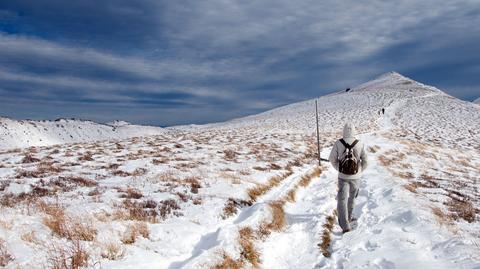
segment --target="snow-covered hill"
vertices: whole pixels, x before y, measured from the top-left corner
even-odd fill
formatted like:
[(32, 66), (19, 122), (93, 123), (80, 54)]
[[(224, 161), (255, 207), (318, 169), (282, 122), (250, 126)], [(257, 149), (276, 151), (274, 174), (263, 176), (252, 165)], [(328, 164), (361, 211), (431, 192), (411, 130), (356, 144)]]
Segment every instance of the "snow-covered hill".
[(478, 104), (480, 105), (480, 98), (477, 98), (477, 99), (473, 101), (473, 103)]
[(0, 149), (8, 149), (21, 147), (40, 146), (45, 146), (65, 143), (86, 142), (111, 139), (119, 139), (137, 136), (144, 136), (161, 134), (165, 130), (159, 127), (141, 126), (132, 125), (126, 122), (118, 121), (111, 124), (101, 124), (90, 121), (71, 119), (60, 119), (53, 121), (12, 120), (8, 118), (0, 117)]
[[(8, 268), (50, 268), (75, 261), (85, 266), (108, 268), (435, 268), (479, 268), (480, 208), (479, 184), (480, 172), (480, 106), (454, 98), (436, 89), (391, 72), (345, 92), (339, 92), (318, 98), (323, 158), (327, 156), (344, 123), (350, 121), (359, 126), (371, 163), (364, 175), (354, 213), (358, 220), (358, 229), (343, 235), (335, 220), (336, 172), (329, 164), (318, 166), (316, 158), (314, 99), (292, 104), (262, 113), (222, 123), (173, 127), (157, 135), (108, 140), (104, 134), (91, 138), (99, 141), (0, 151), (0, 201), (2, 216), (0, 220), (0, 263)], [(110, 130), (131, 126), (123, 122), (101, 127)], [(41, 128), (23, 123), (33, 130)], [(147, 133), (138, 128), (138, 135)]]
[[(324, 133), (334, 133), (341, 129), (346, 119), (354, 123), (364, 133), (378, 128), (378, 120), (381, 109), (385, 108), (387, 112), (394, 110), (395, 114), (392, 120), (396, 126), (429, 141), (448, 139), (455, 143), (475, 147), (480, 139), (480, 116), (478, 107), (469, 102), (465, 102), (448, 95), (436, 88), (414, 81), (395, 72), (388, 72), (371, 81), (354, 88), (348, 92), (343, 91), (317, 98), (321, 125)], [(201, 126), (186, 126), (177, 128), (186, 130), (212, 128), (240, 128), (270, 130), (274, 132), (287, 132), (308, 133), (315, 129), (314, 108), (315, 99), (285, 106), (252, 116), (232, 120), (225, 123), (210, 124)]]

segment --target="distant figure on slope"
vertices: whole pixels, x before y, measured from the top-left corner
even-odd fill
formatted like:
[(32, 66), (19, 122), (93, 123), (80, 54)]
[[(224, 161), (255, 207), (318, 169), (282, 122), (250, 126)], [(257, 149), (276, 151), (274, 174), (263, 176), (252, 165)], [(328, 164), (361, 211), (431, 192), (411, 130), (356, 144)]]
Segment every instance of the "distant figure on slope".
[(382, 108), (382, 114), (385, 114), (385, 108)]
[(344, 234), (352, 230), (350, 223), (356, 219), (353, 216), (354, 200), (358, 194), (359, 188), (359, 182), (362, 172), (367, 168), (368, 162), (366, 153), (362, 142), (355, 138), (356, 132), (353, 124), (348, 123), (344, 125), (343, 134), (343, 138), (335, 142), (329, 157), (329, 161), (338, 172), (339, 170), (338, 183), (337, 208), (338, 220)]

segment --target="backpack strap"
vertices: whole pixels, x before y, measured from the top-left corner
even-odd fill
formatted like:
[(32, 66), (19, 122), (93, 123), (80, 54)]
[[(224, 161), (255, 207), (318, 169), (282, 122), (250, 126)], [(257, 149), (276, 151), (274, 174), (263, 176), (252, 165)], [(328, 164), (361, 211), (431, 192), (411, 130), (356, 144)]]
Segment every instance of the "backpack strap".
[(354, 148), (359, 141), (360, 140), (356, 140), (351, 144), (353, 145), (349, 145), (348, 142), (347, 144), (343, 138), (339, 140), (343, 145), (345, 148), (350, 149)]
[(354, 148), (359, 141), (360, 140), (356, 140), (352, 143), (351, 147)]

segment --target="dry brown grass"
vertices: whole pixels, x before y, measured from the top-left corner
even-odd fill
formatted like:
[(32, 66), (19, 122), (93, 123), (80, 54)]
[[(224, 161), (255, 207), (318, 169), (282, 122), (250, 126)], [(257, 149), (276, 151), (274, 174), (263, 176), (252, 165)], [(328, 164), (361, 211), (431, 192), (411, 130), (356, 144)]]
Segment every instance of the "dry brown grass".
[(443, 226), (449, 226), (452, 224), (453, 220), (453, 219), (450, 215), (445, 213), (441, 208), (437, 207), (431, 207), (432, 212), (434, 215), (438, 223)]
[(103, 244), (102, 245), (102, 251), (101, 256), (104, 258), (111, 260), (118, 260), (124, 257), (125, 255), (125, 250), (123, 246), (118, 243), (110, 242), (109, 243)]
[(314, 178), (319, 176), (320, 175), (322, 171), (321, 167), (316, 167), (313, 171), (307, 174), (302, 176), (300, 180), (296, 186), (290, 190), (284, 198), (285, 201), (290, 202), (295, 202), (296, 197), (296, 193), (300, 186), (304, 188), (308, 186)]
[(241, 184), (242, 182), (242, 181), (241, 177), (233, 173), (231, 173), (228, 171), (221, 171), (219, 174), (219, 176), (220, 178), (230, 180), (231, 184)]
[(0, 219), (0, 227), (6, 230), (11, 230), (13, 227), (13, 222), (12, 220), (8, 220)]
[(224, 252), (223, 251), (221, 255), (222, 257), (220, 263), (217, 264), (212, 267), (212, 269), (239, 269), (244, 268), (244, 261), (240, 259), (233, 259), (231, 256)]
[(224, 159), (228, 161), (235, 161), (237, 157), (238, 153), (235, 151), (231, 149), (227, 149), (223, 151), (224, 155)]
[(23, 241), (35, 244), (39, 244), (41, 242), (38, 239), (34, 230), (26, 232), (21, 235), (21, 238)]
[(280, 175), (274, 176), (269, 179), (269, 181), (265, 184), (261, 184), (247, 190), (247, 193), (249, 197), (251, 202), (255, 202), (258, 197), (264, 194), (270, 190), (271, 189), (277, 186), (285, 179), (293, 173), (291, 171), (287, 171)]
[(223, 219), (225, 219), (237, 213), (239, 208), (241, 208), (246, 206), (250, 206), (253, 204), (249, 201), (248, 201), (240, 199), (229, 198), (223, 210), (222, 215), (221, 215)]
[(127, 244), (134, 244), (138, 236), (141, 236), (147, 239), (149, 238), (150, 233), (147, 224), (143, 222), (135, 222), (135, 223), (128, 225), (121, 239), (122, 243)]
[(73, 176), (71, 177), (66, 177), (65, 180), (67, 180), (79, 186), (88, 187), (94, 187), (98, 185), (98, 182), (95, 181), (87, 178), (81, 177), (77, 177)]
[(8, 265), (10, 262), (14, 260), (14, 258), (9, 252), (7, 248), (5, 240), (4, 240), (0, 238), (0, 267), (4, 267)]
[(139, 199), (143, 197), (143, 194), (137, 189), (130, 187), (129, 187), (125, 190), (121, 190), (121, 192), (123, 192), (120, 196), (121, 198), (132, 199)]
[(147, 221), (152, 223), (156, 223), (159, 221), (158, 216), (159, 215), (157, 211), (158, 203), (152, 200), (142, 201), (134, 201), (129, 199), (125, 199), (122, 204), (118, 205), (118, 210), (114, 214), (114, 218), (117, 219), (128, 220)]
[(381, 148), (379, 146), (375, 145), (373, 146), (368, 147), (368, 151), (372, 153), (374, 153), (379, 152), (377, 151)]
[(25, 164), (38, 162), (41, 160), (37, 158), (36, 158), (32, 155), (31, 154), (27, 154), (22, 158), (21, 163)]
[(269, 224), (269, 229), (273, 231), (278, 231), (282, 230), (285, 226), (286, 224), (285, 213), (283, 207), (285, 202), (281, 201), (277, 201), (275, 202), (269, 204), (269, 205), (272, 215), (272, 220)]
[(335, 222), (336, 210), (334, 210), (334, 211), (331, 215), (326, 218), (326, 222), (323, 226), (324, 230), (323, 230), (321, 239), (322, 241), (318, 245), (322, 254), (326, 257), (330, 257), (331, 255), (330, 250), (331, 240), (331, 236)]
[(46, 225), (52, 232), (58, 236), (66, 238), (72, 240), (77, 240), (92, 241), (96, 238), (97, 230), (94, 226), (93, 221), (87, 217), (69, 216), (64, 212), (63, 208), (56, 206), (51, 206), (50, 208), (44, 211), (47, 215), (43, 220), (44, 225)]
[(450, 212), (449, 217), (450, 217), (455, 220), (463, 219), (469, 223), (471, 223), (475, 222), (476, 218), (476, 210), (472, 202), (465, 198), (461, 200), (459, 199), (451, 199), (447, 204), (448, 207)]
[(256, 249), (254, 244), (255, 236), (255, 232), (250, 227), (246, 227), (239, 230), (239, 242), (241, 249), (240, 255), (242, 259), (249, 263), (250, 263), (253, 268), (259, 268), (260, 262), (260, 254), (257, 249)]
[(181, 212), (178, 210), (182, 209), (174, 199), (169, 199), (158, 202), (151, 200), (140, 200), (138, 201), (129, 199), (125, 199), (122, 204), (117, 205), (118, 209), (114, 214), (114, 218), (117, 219), (127, 220), (144, 221), (152, 223), (157, 223), (161, 220), (165, 219), (171, 215), (180, 216)]
[(93, 156), (93, 153), (87, 151), (87, 152), (78, 158), (78, 161), (92, 161), (94, 160), (92, 156)]
[(82, 244), (79, 240), (75, 240), (68, 245), (67, 246), (53, 245), (49, 251), (49, 255), (47, 259), (48, 263), (48, 268), (57, 269), (75, 269), (84, 268), (89, 266), (90, 255)]
[(404, 188), (413, 193), (417, 193), (417, 187), (420, 186), (416, 183), (418, 182), (411, 182), (402, 186), (404, 187)]

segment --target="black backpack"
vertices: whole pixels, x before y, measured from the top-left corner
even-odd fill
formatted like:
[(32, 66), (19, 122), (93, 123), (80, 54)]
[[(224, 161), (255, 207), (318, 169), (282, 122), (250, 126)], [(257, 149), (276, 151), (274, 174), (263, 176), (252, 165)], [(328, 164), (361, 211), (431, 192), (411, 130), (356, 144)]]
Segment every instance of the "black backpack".
[(355, 175), (358, 171), (359, 167), (358, 166), (358, 160), (354, 153), (353, 149), (355, 145), (360, 141), (356, 140), (352, 143), (352, 145), (347, 144), (343, 139), (340, 139), (340, 142), (344, 145), (345, 149), (339, 163), (339, 172), (340, 172), (346, 175)]

